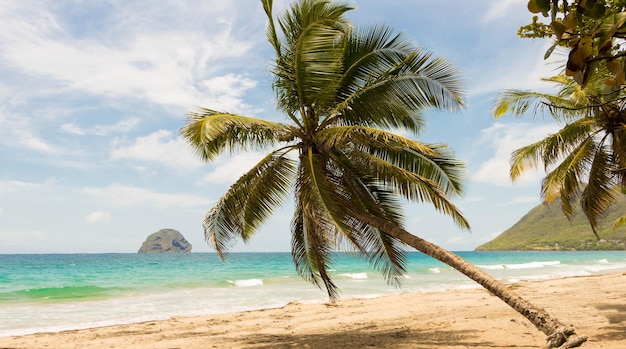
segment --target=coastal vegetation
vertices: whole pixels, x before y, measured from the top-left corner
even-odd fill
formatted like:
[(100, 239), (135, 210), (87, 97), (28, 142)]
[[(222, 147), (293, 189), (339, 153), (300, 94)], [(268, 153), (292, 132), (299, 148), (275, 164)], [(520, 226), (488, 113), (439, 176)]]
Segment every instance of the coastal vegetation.
[(597, 231), (600, 239), (596, 239), (584, 213), (578, 210), (570, 220), (562, 213), (560, 198), (556, 198), (553, 202), (539, 204), (531, 210), (512, 226), (497, 237), (490, 241), (477, 247), (477, 251), (489, 251), (564, 250), (587, 251), (610, 250), (626, 250), (626, 227), (614, 227), (613, 222), (623, 215), (626, 204), (626, 197), (622, 196), (608, 207), (605, 217), (599, 222)]
[[(493, 113), (496, 118), (510, 114), (521, 117), (531, 110), (534, 115), (548, 116), (562, 128), (539, 141), (516, 150), (512, 155), (510, 174), (514, 181), (527, 169), (542, 166), (548, 172), (541, 185), (541, 197), (546, 202), (551, 202), (558, 198), (563, 212), (570, 220), (574, 219), (578, 206), (585, 215), (597, 240), (601, 239), (598, 229), (601, 220), (609, 214), (609, 207), (626, 193), (626, 97), (624, 90), (626, 43), (626, 3), (622, 1), (609, 2), (597, 1), (552, 1), (530, 0), (529, 10), (547, 17), (550, 24), (542, 24), (535, 15), (531, 24), (520, 28), (519, 35), (523, 37), (540, 38), (549, 38), (555, 42), (545, 54), (547, 59), (555, 48), (563, 48), (569, 52), (563, 74), (543, 80), (556, 84), (557, 93), (511, 90), (503, 91), (498, 97)], [(623, 225), (626, 221), (623, 204), (621, 204), (622, 216), (614, 218), (614, 226)]]
[[(563, 212), (569, 219), (573, 218), (579, 206), (584, 213), (596, 238), (600, 239), (598, 232), (600, 220), (605, 217), (610, 204), (622, 196), (626, 186), (626, 107), (623, 102), (624, 94), (623, 90), (617, 86), (609, 86), (604, 83), (609, 73), (600, 67), (597, 72), (590, 76), (585, 85), (580, 85), (573, 79), (564, 75), (557, 76), (543, 80), (557, 84), (559, 91), (553, 94), (528, 91), (507, 90), (500, 94), (494, 108), (494, 114), (497, 118), (507, 114), (523, 117), (530, 109), (534, 114), (550, 117), (561, 127), (558, 131), (534, 143), (518, 149), (512, 154), (510, 174), (513, 181), (528, 169), (541, 165), (548, 171), (541, 184), (541, 196), (544, 201), (551, 202), (558, 198)], [(618, 216), (613, 222), (620, 221)]]
[(334, 250), (348, 250), (368, 260), (383, 273), (389, 283), (399, 285), (405, 272), (405, 244), (453, 267), (487, 289), (525, 317), (548, 336), (548, 347), (580, 345), (586, 338), (524, 299), (482, 270), (450, 252), (410, 233), (404, 228), (401, 204), (403, 200), (431, 204), (440, 212), (449, 216), (461, 229), (469, 229), (469, 223), (450, 198), (462, 194), (464, 167), (447, 145), (424, 143), (392, 133), (397, 129), (417, 136), (424, 122), (422, 113), (429, 108), (456, 111), (464, 107), (463, 91), (460, 75), (449, 62), (417, 47), (404, 34), (395, 34), (390, 27), (382, 25), (355, 27), (343, 16), (352, 7), (327, 0), (302, 0), (295, 3), (281, 16), (274, 18), (271, 0), (262, 0), (268, 18), (267, 37), (276, 54), (272, 69), (278, 110), (284, 114), (288, 122), (280, 123), (204, 108), (192, 112), (181, 133), (204, 160), (210, 161), (223, 152), (253, 149), (272, 149), (267, 156), (236, 181), (208, 213), (205, 220), (205, 236), (224, 259), (236, 238), (248, 240), (268, 217), (294, 192), (295, 210), (291, 225), (292, 256), (298, 272), (303, 278), (326, 289), (331, 300), (338, 296), (338, 290), (329, 274)]

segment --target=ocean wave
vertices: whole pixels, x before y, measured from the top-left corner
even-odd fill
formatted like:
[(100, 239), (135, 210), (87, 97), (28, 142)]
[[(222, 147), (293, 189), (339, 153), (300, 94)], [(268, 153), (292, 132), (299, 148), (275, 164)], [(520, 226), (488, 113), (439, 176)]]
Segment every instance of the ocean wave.
[(264, 282), (260, 279), (242, 279), (240, 280), (228, 281), (236, 286), (241, 287), (247, 287), (262, 286)]
[(480, 268), (490, 270), (518, 269), (531, 269), (547, 267), (560, 265), (562, 263), (559, 261), (538, 261), (534, 262), (523, 263), (511, 264), (501, 264), (483, 265), (479, 265)]
[(626, 268), (626, 264), (620, 263), (611, 264), (607, 263), (599, 263), (595, 265), (590, 265), (584, 266), (584, 270), (594, 273), (599, 273), (614, 270), (618, 270)]
[(428, 270), (432, 273), (441, 273), (441, 269), (439, 267), (435, 267), (433, 268), (429, 268)]
[(60, 287), (47, 287), (27, 289), (18, 290), (0, 293), (0, 301), (10, 301), (31, 300), (52, 301), (57, 300), (61, 301), (66, 300), (72, 300), (104, 298), (110, 296), (123, 292), (124, 288), (91, 286), (64, 286)]
[(559, 265), (562, 263), (559, 261), (545, 261), (541, 262), (531, 262), (527, 263), (511, 264), (506, 264), (504, 265), (506, 269), (528, 269), (541, 268), (549, 266), (554, 266)]
[(497, 264), (493, 265), (478, 265), (479, 268), (490, 270), (501, 270), (505, 269), (505, 268), (504, 264)]
[(348, 273), (338, 274), (341, 276), (352, 279), (357, 280), (361, 280), (368, 279), (368, 277), (367, 273), (363, 272), (361, 273)]

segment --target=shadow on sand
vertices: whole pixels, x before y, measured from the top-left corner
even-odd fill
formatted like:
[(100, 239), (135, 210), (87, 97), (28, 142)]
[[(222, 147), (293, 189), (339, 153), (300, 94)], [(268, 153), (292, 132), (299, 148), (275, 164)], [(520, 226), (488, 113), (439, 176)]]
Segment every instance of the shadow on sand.
[(337, 331), (333, 333), (300, 335), (296, 334), (286, 335), (259, 335), (250, 337), (245, 343), (251, 347), (258, 348), (352, 348), (434, 348), (442, 347), (451, 348), (457, 347), (462, 348), (502, 348), (498, 344), (486, 342), (478, 342), (477, 331), (455, 331), (423, 330), (403, 328), (393, 331), (372, 331), (370, 326), (352, 331)]
[(603, 329), (603, 334), (597, 336), (598, 339), (607, 340), (626, 340), (626, 304), (605, 303), (597, 305), (596, 307), (607, 319), (610, 325), (604, 328)]

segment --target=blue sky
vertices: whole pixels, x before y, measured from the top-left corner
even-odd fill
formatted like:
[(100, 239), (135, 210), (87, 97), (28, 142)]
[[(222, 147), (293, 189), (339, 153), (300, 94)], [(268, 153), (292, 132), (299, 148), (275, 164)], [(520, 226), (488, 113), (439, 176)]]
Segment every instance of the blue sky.
[[(188, 113), (197, 105), (284, 122), (283, 116), (275, 111), (268, 64), (274, 54), (264, 37), (265, 16), (258, 0), (203, 1), (189, 0), (87, 0), (2, 0), (0, 8), (0, 253), (57, 253), (136, 252), (146, 236), (162, 228), (179, 229), (193, 245), (193, 251), (212, 251), (203, 238), (202, 223), (204, 215), (234, 180), (259, 159), (260, 153), (227, 154), (211, 164), (202, 164), (177, 134)], [(467, 108), (459, 113), (427, 112), (427, 130), (417, 138), (423, 141), (448, 143), (468, 166), (465, 195), (454, 200), (472, 224), (471, 232), (459, 230), (451, 220), (423, 204), (406, 205), (406, 225), (409, 231), (452, 250), (470, 250), (498, 235), (519, 220), (528, 210), (538, 204), (541, 172), (531, 172), (513, 185), (507, 176), (510, 152), (555, 130), (555, 126), (538, 119), (492, 118), (490, 111), (497, 93), (505, 88), (546, 89), (540, 78), (552, 75), (554, 70), (541, 59), (549, 43), (539, 40), (520, 40), (515, 34), (519, 26), (530, 22), (525, 0), (426, 1), (416, 0), (350, 0), (358, 9), (348, 14), (355, 24), (385, 23), (409, 34), (420, 46), (454, 62), (466, 79)], [(290, 204), (273, 217), (248, 244), (238, 243), (233, 251), (289, 251)], [(290, 2), (283, 0), (274, 3), (278, 13)]]

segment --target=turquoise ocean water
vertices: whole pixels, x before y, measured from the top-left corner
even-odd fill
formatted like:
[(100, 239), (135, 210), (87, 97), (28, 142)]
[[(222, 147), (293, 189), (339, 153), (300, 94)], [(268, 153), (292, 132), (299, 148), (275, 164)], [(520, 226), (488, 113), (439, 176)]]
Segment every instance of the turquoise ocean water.
[[(283, 306), (290, 302), (321, 303), (327, 300), (326, 293), (301, 279), (296, 273), (289, 253), (232, 253), (224, 263), (213, 252), (170, 255), (127, 254), (59, 254), (37, 255), (0, 255), (0, 336), (5, 336), (83, 328), (164, 319), (174, 316), (188, 316), (232, 312)], [(626, 251), (609, 252), (458, 252), (461, 256), (484, 269), (495, 277), (509, 283), (519, 281), (590, 275), (626, 271)], [(453, 289), (473, 288), (478, 286), (461, 274), (447, 266), (420, 253), (408, 253), (408, 271), (401, 289), (388, 286), (380, 273), (371, 268), (366, 261), (341, 254), (336, 255), (332, 276), (340, 288), (342, 298), (372, 297), (405, 292), (437, 292)]]

